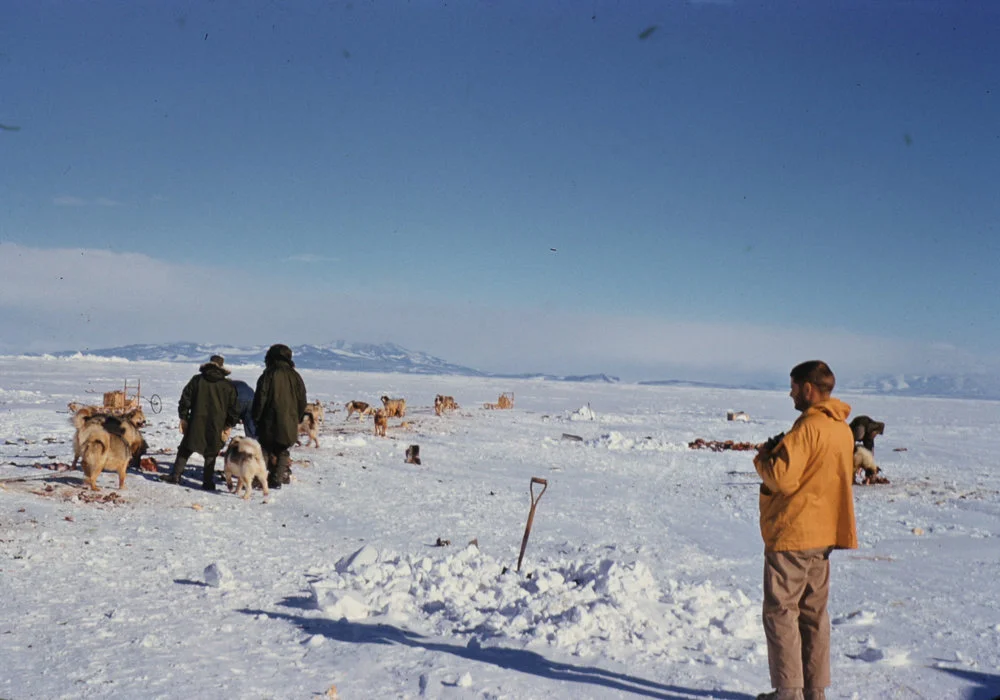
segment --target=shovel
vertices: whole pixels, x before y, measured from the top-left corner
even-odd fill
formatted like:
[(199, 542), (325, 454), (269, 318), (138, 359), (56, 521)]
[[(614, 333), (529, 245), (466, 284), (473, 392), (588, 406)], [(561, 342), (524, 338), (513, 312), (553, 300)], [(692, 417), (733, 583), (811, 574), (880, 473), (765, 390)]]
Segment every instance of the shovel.
[[(532, 477), (529, 487), (529, 492), (531, 496), (531, 505), (521, 545), (516, 571), (519, 573), (527, 544), (537, 504), (547, 488), (547, 480), (542, 478)], [(535, 484), (539, 484), (543, 487), (536, 497), (533, 490)]]

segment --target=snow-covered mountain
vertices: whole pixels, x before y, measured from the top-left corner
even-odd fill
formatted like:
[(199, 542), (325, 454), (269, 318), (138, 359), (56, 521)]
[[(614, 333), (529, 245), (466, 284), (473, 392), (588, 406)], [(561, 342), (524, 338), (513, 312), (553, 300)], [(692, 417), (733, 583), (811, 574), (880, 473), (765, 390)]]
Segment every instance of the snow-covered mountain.
[[(1000, 400), (1000, 376), (984, 374), (924, 375), (874, 375), (855, 380), (837, 381), (838, 393), (872, 395), (994, 400)], [(773, 381), (762, 378), (758, 381), (732, 382), (713, 382), (676, 379), (640, 381), (639, 385), (721, 389), (738, 389), (780, 391), (787, 391), (787, 380)]]
[[(392, 343), (374, 344), (336, 341), (325, 345), (303, 345), (291, 346), (296, 366), (300, 368), (351, 371), (370, 371), (415, 374), (436, 374), (470, 376), (487, 376), (478, 370), (454, 364), (420, 351), (412, 351)], [(195, 363), (205, 362), (211, 354), (224, 355), (228, 364), (262, 364), (269, 345), (241, 347), (225, 345), (185, 342), (160, 344), (139, 344), (81, 351), (86, 355), (104, 357), (116, 357), (134, 361), (161, 361)], [(64, 351), (51, 354), (58, 356), (72, 356), (79, 351)]]
[[(308, 369), (526, 379), (574, 382), (619, 383), (619, 377), (601, 373), (582, 375), (559, 375), (539, 373), (494, 373), (452, 363), (424, 352), (411, 350), (390, 342), (378, 344), (340, 341), (319, 345), (308, 344), (292, 346), (296, 366)], [(862, 394), (1000, 400), (1000, 376), (983, 373), (947, 375), (876, 375), (837, 384), (841, 392)], [(75, 354), (131, 360), (182, 362), (193, 364), (204, 362), (211, 354), (222, 354), (229, 364), (262, 364), (268, 345), (237, 347), (238, 346), (185, 342), (158, 344), (137, 344), (109, 348), (63, 351), (49, 354), (64, 358)], [(774, 381), (770, 378), (761, 378), (756, 381), (716, 382), (669, 379), (638, 381), (639, 385), (682, 386), (704, 388), (784, 390), (786, 380)]]
[[(535, 378), (553, 381), (617, 383), (620, 379), (605, 374), (579, 375), (556, 375), (532, 373), (518, 374), (505, 374), (491, 373), (449, 362), (424, 352), (411, 350), (392, 343), (375, 344), (341, 341), (320, 345), (303, 344), (291, 347), (296, 366), (300, 368), (348, 371), (511, 378)], [(225, 356), (227, 364), (263, 364), (263, 358), (269, 346), (264, 345), (247, 347), (187, 342), (160, 344), (136, 344), (110, 348), (63, 351), (50, 354), (59, 357), (68, 357), (80, 353), (91, 356), (120, 358), (133, 361), (164, 361), (196, 364), (204, 362), (213, 354)]]
[(982, 373), (977, 374), (933, 375), (881, 375), (869, 377), (859, 382), (850, 384), (847, 389), (858, 393), (905, 396), (918, 396), (950, 398), (1000, 400), (1000, 376)]

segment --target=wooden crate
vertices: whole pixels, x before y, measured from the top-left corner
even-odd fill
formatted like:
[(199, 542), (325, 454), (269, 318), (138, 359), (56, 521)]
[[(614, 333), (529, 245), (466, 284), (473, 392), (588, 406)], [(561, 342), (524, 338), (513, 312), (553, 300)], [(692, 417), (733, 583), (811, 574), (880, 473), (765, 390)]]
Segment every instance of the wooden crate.
[(126, 406), (126, 397), (124, 391), (112, 391), (110, 392), (104, 392), (103, 405), (106, 408), (117, 410), (123, 410)]

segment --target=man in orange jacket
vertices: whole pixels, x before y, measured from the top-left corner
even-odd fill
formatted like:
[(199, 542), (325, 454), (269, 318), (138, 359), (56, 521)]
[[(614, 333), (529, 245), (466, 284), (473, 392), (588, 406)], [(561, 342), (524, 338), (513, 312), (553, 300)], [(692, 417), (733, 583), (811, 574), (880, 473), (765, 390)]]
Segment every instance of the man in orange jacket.
[(857, 548), (852, 488), (854, 437), (846, 421), (851, 406), (831, 396), (836, 377), (825, 362), (814, 360), (797, 365), (790, 373), (791, 397), (801, 414), (788, 433), (771, 439), (759, 448), (753, 463), (762, 480), (759, 499), (761, 533), (765, 547), (763, 621), (767, 642), (770, 677), (774, 691), (758, 695), (759, 700), (825, 700), (825, 688), (830, 685), (830, 625), (827, 607), (829, 588), (829, 553), (834, 549)]

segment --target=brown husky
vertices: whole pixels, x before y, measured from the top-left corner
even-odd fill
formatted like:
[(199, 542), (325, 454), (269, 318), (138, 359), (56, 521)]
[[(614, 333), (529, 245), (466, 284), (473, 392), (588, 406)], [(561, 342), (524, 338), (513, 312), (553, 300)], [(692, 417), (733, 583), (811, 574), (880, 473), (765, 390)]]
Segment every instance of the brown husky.
[[(84, 405), (73, 402), (67, 405), (72, 414), (71, 421), (76, 430), (73, 441), (74, 455), (71, 467), (75, 469), (82, 455), (82, 444), (80, 438), (82, 429), (89, 424), (96, 422), (102, 424), (107, 416), (113, 416), (108, 409), (100, 406)], [(146, 418), (140, 406), (130, 412), (131, 416), (130, 421), (134, 427), (141, 430), (146, 425)]]
[(349, 418), (355, 413), (359, 414), (359, 419), (363, 419), (364, 415), (374, 415), (375, 409), (365, 402), (358, 400), (354, 400), (344, 404), (347, 411), (347, 418)]
[(102, 414), (85, 419), (75, 438), (75, 443), (79, 444), (85, 483), (93, 490), (100, 490), (96, 482), (98, 475), (103, 471), (116, 471), (119, 476), (119, 489), (124, 489), (127, 469), (140, 458), (146, 447), (145, 442), (132, 420), (136, 417), (134, 410), (119, 416)]
[(315, 402), (306, 404), (305, 414), (299, 425), (298, 431), (300, 435), (303, 434), (309, 435), (305, 446), (315, 443), (315, 447), (319, 448), (318, 435), (324, 419), (324, 410), (321, 402)]

